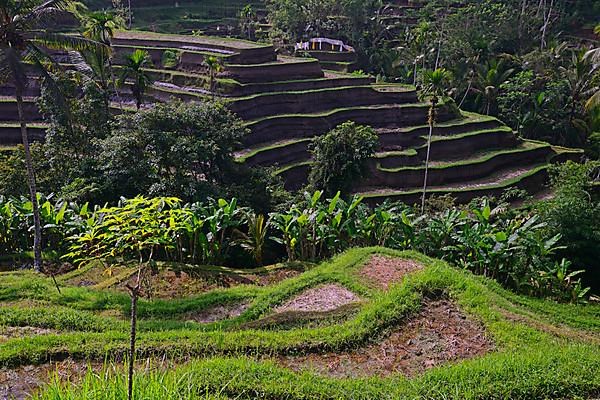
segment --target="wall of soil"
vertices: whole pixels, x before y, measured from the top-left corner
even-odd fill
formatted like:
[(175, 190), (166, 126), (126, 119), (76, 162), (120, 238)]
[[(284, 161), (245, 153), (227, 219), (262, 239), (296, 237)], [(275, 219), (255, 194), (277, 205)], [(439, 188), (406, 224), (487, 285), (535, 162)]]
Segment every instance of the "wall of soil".
[(236, 80), (242, 83), (273, 82), (294, 80), (322, 78), (324, 75), (319, 62), (315, 60), (311, 61), (306, 61), (299, 59), (302, 62), (280, 62), (268, 64), (254, 65), (227, 65), (223, 76)]
[[(16, 101), (0, 101), (0, 121), (19, 121), (19, 118)], [(31, 101), (25, 101), (23, 105), (23, 111), (25, 120), (30, 121), (41, 121), (42, 117), (35, 102)]]
[(309, 141), (303, 141), (301, 142), (293, 143), (284, 147), (275, 148), (263, 151), (251, 157), (246, 160), (247, 165), (254, 166), (262, 166), (285, 165), (291, 164), (306, 160), (310, 158), (310, 154), (308, 150)]
[[(444, 168), (429, 168), (428, 184), (432, 186), (439, 186), (462, 182), (466, 182), (483, 178), (492, 175), (496, 172), (505, 168), (512, 167), (533, 165), (545, 161), (552, 151), (550, 147), (546, 147), (525, 151), (500, 154), (490, 159), (480, 163), (474, 164), (459, 164)], [(374, 170), (369, 181), (369, 185), (378, 186), (400, 188), (404, 188), (419, 187), (423, 183), (424, 175), (424, 169), (407, 169), (409, 170), (392, 171)]]
[[(421, 124), (427, 120), (427, 108), (420, 106), (409, 106), (395, 107), (391, 106), (378, 108), (343, 109), (322, 117), (308, 116), (284, 116), (266, 119), (249, 125), (252, 133), (242, 139), (243, 145), (247, 147), (252, 147), (264, 143), (268, 143), (291, 139), (311, 137), (325, 133), (342, 123), (350, 120), (360, 124), (370, 125), (374, 128), (397, 128)], [(446, 121), (455, 117), (454, 115), (444, 112), (439, 112), (439, 121)]]
[(341, 108), (385, 104), (404, 104), (417, 102), (416, 91), (400, 92), (381, 92), (369, 87), (350, 87), (333, 90), (293, 94), (285, 93), (262, 96), (233, 102), (228, 107), (246, 121), (276, 114), (298, 114), (311, 113)]
[(336, 78), (315, 80), (297, 81), (286, 81), (259, 83), (240, 86), (234, 88), (231, 94), (237, 96), (245, 96), (259, 93), (291, 91), (298, 91), (319, 89), (339, 87), (350, 86), (358, 86), (367, 85), (373, 82), (373, 78), (365, 77), (350, 77), (346, 78)]
[[(17, 145), (22, 143), (22, 139), (21, 132), (19, 127), (0, 127), (0, 145), (5, 146), (12, 146)], [(43, 141), (45, 136), (45, 129), (37, 127), (28, 127), (28, 133), (30, 141)]]
[[(484, 196), (489, 196), (500, 197), (505, 190), (505, 187), (491, 188), (479, 188), (475, 187), (472, 189), (468, 189), (458, 192), (454, 192), (450, 195), (455, 198), (457, 203), (467, 203), (474, 198)], [(512, 187), (532, 192), (538, 191), (548, 180), (548, 173), (545, 168), (535, 173), (522, 179), (510, 187)], [(397, 195), (383, 194), (378, 197), (369, 197), (365, 199), (366, 203), (372, 206), (380, 204), (387, 200), (400, 201), (411, 205), (420, 203), (422, 194), (418, 193), (403, 194)], [(425, 196), (430, 197), (438, 194), (430, 192)]]

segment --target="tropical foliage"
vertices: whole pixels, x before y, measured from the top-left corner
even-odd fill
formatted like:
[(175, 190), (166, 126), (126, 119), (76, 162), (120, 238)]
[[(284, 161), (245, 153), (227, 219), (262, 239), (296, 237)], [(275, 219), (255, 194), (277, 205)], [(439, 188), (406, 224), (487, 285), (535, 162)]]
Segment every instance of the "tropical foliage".
[(314, 139), (310, 149), (313, 159), (308, 183), (314, 188), (322, 188), (326, 194), (332, 195), (339, 191), (348, 194), (353, 185), (367, 174), (369, 159), (373, 156), (379, 145), (379, 140), (377, 135), (371, 127), (358, 125), (352, 121), (340, 125), (328, 133)]

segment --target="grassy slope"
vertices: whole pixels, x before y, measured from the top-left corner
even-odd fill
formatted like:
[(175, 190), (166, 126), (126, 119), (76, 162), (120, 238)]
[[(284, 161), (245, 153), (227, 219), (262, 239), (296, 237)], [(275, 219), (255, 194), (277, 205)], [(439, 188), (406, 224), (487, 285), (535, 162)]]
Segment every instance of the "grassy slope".
[[(224, 394), (246, 398), (258, 396), (268, 398), (412, 398), (420, 396), (436, 398), (559, 398), (577, 395), (585, 396), (600, 393), (600, 382), (596, 378), (600, 372), (600, 307), (562, 305), (520, 297), (505, 291), (493, 282), (454, 269), (441, 262), (410, 252), (401, 253), (378, 248), (352, 250), (297, 277), (270, 287), (245, 286), (210, 292), (190, 299), (143, 301), (140, 305), (140, 354), (217, 357), (194, 361), (160, 376), (140, 375), (140, 390), (147, 396), (160, 378), (166, 388), (172, 389), (181, 378), (190, 384), (181, 388), (197, 394), (207, 388), (212, 393), (226, 387)], [(351, 348), (372, 340), (419, 309), (423, 295), (444, 292), (459, 303), (463, 310), (483, 322), (496, 343), (498, 351), (478, 359), (436, 368), (414, 379), (401, 377), (335, 380), (317, 377), (308, 373), (296, 374), (267, 363), (245, 358), (247, 354), (291, 353)], [(60, 296), (48, 280), (32, 274), (22, 273), (1, 274), (0, 301), (12, 303), (0, 310), (0, 326), (37, 326), (63, 329), (58, 334), (10, 340), (0, 344), (0, 365), (19, 365), (44, 361), (60, 356), (102, 360), (108, 352), (113, 356), (124, 353), (127, 347), (127, 325), (124, 319), (99, 315), (100, 310), (127, 311), (128, 296), (109, 291), (66, 287)], [(365, 300), (359, 312), (352, 318), (337, 325), (283, 330), (240, 330), (241, 323), (258, 319), (296, 293), (324, 282), (338, 282), (360, 294)], [(427, 266), (424, 271), (416, 273), (386, 292), (368, 287), (354, 273), (374, 252), (415, 259)], [(187, 312), (241, 299), (252, 300), (252, 306), (239, 317), (225, 322), (202, 325), (177, 318)], [(90, 386), (102, 386), (103, 391), (119, 390), (112, 380), (90, 377)], [(183, 398), (197, 398), (190, 394), (178, 393)], [(506, 314), (517, 318), (518, 323), (507, 319)], [(85, 394), (69, 392), (77, 399)]]

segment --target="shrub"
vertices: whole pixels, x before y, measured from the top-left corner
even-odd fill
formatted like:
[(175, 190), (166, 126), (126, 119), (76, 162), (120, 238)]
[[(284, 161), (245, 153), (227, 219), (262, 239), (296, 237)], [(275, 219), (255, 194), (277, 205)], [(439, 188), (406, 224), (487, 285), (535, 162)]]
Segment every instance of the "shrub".
[(328, 195), (334, 195), (338, 190), (345, 194), (349, 192), (355, 181), (363, 177), (366, 173), (368, 160), (372, 157), (378, 146), (378, 136), (371, 127), (358, 125), (353, 122), (346, 122), (323, 136), (315, 138), (310, 149), (314, 159), (309, 176), (309, 183), (314, 188), (320, 188)]

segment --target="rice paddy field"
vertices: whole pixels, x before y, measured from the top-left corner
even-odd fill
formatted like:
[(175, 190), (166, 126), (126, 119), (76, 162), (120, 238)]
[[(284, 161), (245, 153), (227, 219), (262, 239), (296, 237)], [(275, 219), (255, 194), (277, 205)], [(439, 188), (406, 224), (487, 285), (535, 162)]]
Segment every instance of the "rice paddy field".
[[(279, 264), (252, 270), (160, 264), (157, 273), (148, 277), (140, 304), (134, 390), (136, 399), (401, 399), (471, 399), (596, 398), (600, 392), (600, 305), (567, 305), (513, 295), (495, 283), (414, 252), (399, 252), (381, 248), (353, 249), (318, 265), (306, 263)], [(133, 276), (130, 268), (106, 270), (94, 263), (56, 276), (56, 285), (51, 277), (27, 271), (2, 272), (0, 276), (0, 393), (6, 398), (63, 399), (121, 399), (126, 397), (129, 299), (124, 287)]]

